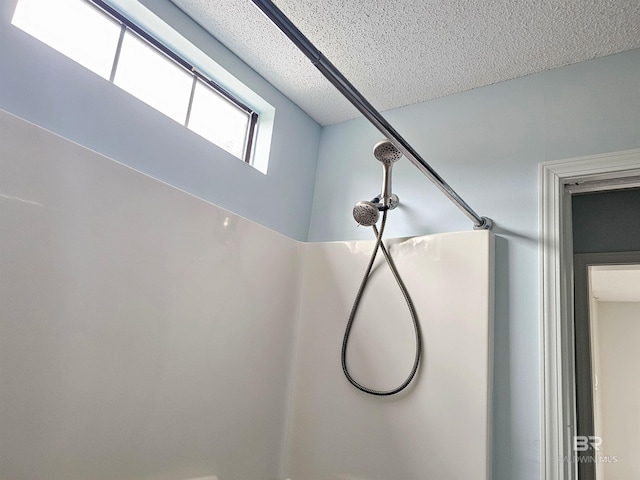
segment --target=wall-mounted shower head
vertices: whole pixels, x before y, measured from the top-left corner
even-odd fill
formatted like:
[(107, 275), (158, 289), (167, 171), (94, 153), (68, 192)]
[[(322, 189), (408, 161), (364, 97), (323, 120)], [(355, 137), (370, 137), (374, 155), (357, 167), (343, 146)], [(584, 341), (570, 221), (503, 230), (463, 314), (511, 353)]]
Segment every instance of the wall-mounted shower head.
[(374, 157), (384, 165), (382, 193), (371, 201), (362, 201), (357, 203), (353, 210), (353, 216), (357, 223), (362, 226), (372, 226), (376, 224), (379, 218), (379, 211), (394, 209), (400, 201), (396, 195), (391, 193), (391, 173), (392, 165), (402, 157), (402, 153), (388, 140), (383, 140), (375, 145), (373, 151)]
[(383, 183), (381, 197), (383, 207), (391, 207), (392, 203), (391, 170), (394, 163), (402, 157), (402, 153), (388, 140), (384, 140), (379, 142), (374, 146), (373, 151), (374, 157), (383, 164)]
[(402, 156), (402, 154), (390, 141), (385, 139), (379, 142), (374, 146), (373, 151), (374, 156), (376, 159), (384, 164), (390, 164), (394, 163), (399, 160)]
[(357, 223), (362, 226), (371, 226), (377, 223), (379, 216), (379, 212), (378, 207), (375, 203), (367, 201), (361, 201), (356, 204), (353, 209), (353, 216)]

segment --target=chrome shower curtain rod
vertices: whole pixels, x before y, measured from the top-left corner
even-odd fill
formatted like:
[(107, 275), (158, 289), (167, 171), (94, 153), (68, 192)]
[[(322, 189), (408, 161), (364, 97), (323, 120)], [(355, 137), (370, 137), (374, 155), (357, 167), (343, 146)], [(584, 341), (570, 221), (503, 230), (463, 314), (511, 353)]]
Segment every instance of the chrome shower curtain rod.
[(251, 0), (311, 61), (316, 67), (354, 106), (430, 180), (474, 222), (474, 229), (482, 229), (491, 230), (493, 223), (490, 218), (479, 216), (403, 138), (342, 74), (298, 29), (270, 0)]

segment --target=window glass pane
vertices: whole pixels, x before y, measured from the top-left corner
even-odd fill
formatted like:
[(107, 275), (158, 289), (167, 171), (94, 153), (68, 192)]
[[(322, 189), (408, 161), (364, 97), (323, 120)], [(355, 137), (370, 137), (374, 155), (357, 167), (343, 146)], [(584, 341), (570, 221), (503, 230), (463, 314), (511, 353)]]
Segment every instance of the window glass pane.
[(45, 43), (104, 78), (109, 79), (120, 32), (120, 25), (82, 0), (20, 0), (17, 5), (12, 22), (16, 26)]
[(185, 123), (193, 79), (192, 75), (187, 72), (163, 54), (133, 33), (127, 31), (124, 38), (115, 76), (114, 83), (138, 98), (181, 124)]
[(249, 121), (249, 115), (204, 84), (198, 80), (196, 87), (188, 125), (190, 129), (242, 160), (243, 155), (245, 139)]

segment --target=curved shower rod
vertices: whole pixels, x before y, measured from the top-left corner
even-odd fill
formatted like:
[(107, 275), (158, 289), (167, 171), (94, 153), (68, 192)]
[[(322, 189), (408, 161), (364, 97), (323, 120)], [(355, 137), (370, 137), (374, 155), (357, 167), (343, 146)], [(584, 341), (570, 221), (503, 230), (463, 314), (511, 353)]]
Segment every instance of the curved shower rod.
[(409, 144), (344, 76), (300, 31), (270, 0), (251, 0), (309, 59), (312, 63), (360, 112), (366, 118), (418, 168), (421, 172), (468, 216), (474, 223), (474, 229), (482, 229), (491, 230), (493, 226), (491, 218), (479, 216)]

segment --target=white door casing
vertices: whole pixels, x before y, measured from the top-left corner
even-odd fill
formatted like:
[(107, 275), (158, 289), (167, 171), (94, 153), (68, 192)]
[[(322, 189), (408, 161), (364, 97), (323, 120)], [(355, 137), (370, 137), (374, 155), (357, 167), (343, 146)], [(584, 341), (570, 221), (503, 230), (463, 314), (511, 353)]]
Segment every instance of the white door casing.
[(619, 179), (640, 175), (640, 149), (624, 151), (539, 163), (539, 239), (541, 290), (541, 419), (541, 480), (576, 480), (575, 464), (569, 460), (572, 456), (571, 442), (575, 427), (575, 398), (573, 330), (573, 278), (571, 210), (571, 195), (566, 190), (565, 185), (576, 183), (599, 181), (598, 190), (604, 189), (602, 184), (612, 183), (608, 189), (617, 189)]

